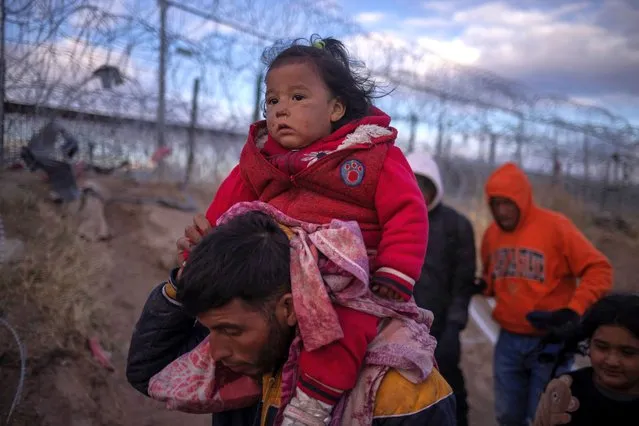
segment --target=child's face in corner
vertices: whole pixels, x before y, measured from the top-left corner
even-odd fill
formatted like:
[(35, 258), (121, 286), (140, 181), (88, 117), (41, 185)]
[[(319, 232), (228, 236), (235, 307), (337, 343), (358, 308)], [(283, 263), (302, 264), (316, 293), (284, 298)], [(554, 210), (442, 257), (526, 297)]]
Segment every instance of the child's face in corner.
[(624, 327), (612, 325), (605, 325), (598, 328), (593, 335), (590, 344), (590, 356), (594, 374), (594, 380), (603, 387), (615, 391), (639, 395), (639, 339)]
[(305, 62), (281, 65), (270, 70), (266, 79), (266, 119), (269, 134), (282, 146), (288, 149), (300, 149), (308, 146), (318, 140), (331, 134), (332, 130), (332, 123), (337, 121), (343, 117), (345, 110), (343, 102), (333, 96), (315, 68)]

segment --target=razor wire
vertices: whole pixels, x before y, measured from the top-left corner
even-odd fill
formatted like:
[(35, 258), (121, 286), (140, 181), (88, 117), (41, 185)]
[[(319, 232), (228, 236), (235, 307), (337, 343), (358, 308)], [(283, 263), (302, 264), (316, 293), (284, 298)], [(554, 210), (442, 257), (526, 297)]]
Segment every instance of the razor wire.
[[(614, 155), (620, 155), (635, 168), (630, 179), (637, 180), (639, 130), (624, 117), (601, 107), (581, 104), (565, 97), (540, 94), (522, 84), (492, 72), (446, 60), (427, 48), (386, 39), (383, 35), (365, 31), (355, 23), (332, 1), (286, 0), (274, 3), (263, 0), (239, 0), (232, 2), (213, 0), (164, 1), (168, 4), (167, 120), (186, 125), (189, 115), (189, 92), (193, 78), (201, 79), (201, 100), (198, 125), (205, 128), (243, 133), (252, 117), (256, 77), (262, 70), (258, 59), (263, 49), (276, 40), (310, 36), (313, 32), (340, 37), (354, 54), (365, 61), (373, 76), (397, 90), (378, 102), (397, 121), (406, 123), (417, 116), (416, 135), (410, 135), (420, 146), (424, 140), (430, 140), (439, 154), (454, 155), (474, 141), (481, 161), (525, 160), (534, 156), (551, 163), (557, 159), (568, 160), (571, 168), (599, 180), (605, 180), (605, 171)], [(154, 119), (158, 101), (156, 84), (159, 30), (157, 2), (148, 0), (121, 0), (99, 3), (88, 0), (38, 0), (21, 2), (9, 12), (7, 95), (9, 99), (40, 105), (55, 105), (76, 110), (94, 111), (116, 117)], [(126, 79), (124, 86), (103, 90), (95, 79), (87, 79), (93, 69), (104, 62), (123, 68)]]

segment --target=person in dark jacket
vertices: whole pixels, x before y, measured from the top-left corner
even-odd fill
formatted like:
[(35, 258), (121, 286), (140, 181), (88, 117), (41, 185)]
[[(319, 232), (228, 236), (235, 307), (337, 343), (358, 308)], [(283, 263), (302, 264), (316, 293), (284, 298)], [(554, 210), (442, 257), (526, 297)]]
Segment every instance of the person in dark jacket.
[[(280, 411), (282, 388), (282, 365), (289, 355), (289, 348), (295, 334), (297, 319), (291, 293), (289, 238), (272, 218), (257, 212), (248, 212), (218, 226), (196, 242), (179, 280), (175, 269), (169, 280), (152, 290), (132, 335), (127, 366), (127, 380), (139, 391), (148, 396), (150, 379), (180, 356), (192, 349), (208, 336), (211, 347), (209, 354), (214, 360), (233, 372), (254, 377), (261, 382), (264, 389), (260, 403), (245, 408), (213, 414), (214, 426), (273, 426)], [(366, 395), (366, 401), (372, 401), (372, 426), (453, 426), (455, 422), (455, 399), (451, 387), (435, 368), (424, 381), (411, 381), (394, 369), (389, 369), (376, 379), (375, 395)], [(350, 419), (344, 418), (341, 424), (353, 424)]]
[(427, 204), (430, 226), (427, 253), (421, 276), (415, 286), (414, 295), (417, 305), (433, 312), (435, 319), (430, 333), (438, 340), (435, 356), (442, 374), (453, 388), (457, 403), (457, 425), (464, 426), (468, 424), (468, 405), (464, 379), (460, 366), (460, 333), (467, 325), (469, 301), (476, 291), (474, 283), (476, 268), (476, 253), (473, 228), (469, 220), (454, 209), (442, 203), (444, 191), (438, 165), (428, 153), (415, 152), (407, 157), (420, 186)]

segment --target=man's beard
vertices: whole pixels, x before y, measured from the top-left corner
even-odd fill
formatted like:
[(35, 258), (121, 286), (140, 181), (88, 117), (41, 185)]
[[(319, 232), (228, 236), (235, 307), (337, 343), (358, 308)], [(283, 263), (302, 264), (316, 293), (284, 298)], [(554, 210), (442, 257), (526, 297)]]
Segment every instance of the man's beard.
[(267, 340), (264, 346), (258, 356), (255, 364), (261, 375), (262, 374), (274, 371), (285, 363), (288, 357), (289, 349), (295, 334), (295, 328), (280, 324), (277, 319), (274, 313), (269, 313), (268, 323), (269, 325), (269, 332)]

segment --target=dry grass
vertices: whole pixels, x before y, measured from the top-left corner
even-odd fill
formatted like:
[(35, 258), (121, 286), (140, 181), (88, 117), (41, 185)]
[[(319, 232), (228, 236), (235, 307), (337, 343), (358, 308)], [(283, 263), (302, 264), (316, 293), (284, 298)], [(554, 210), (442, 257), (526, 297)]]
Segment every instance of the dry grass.
[(0, 285), (3, 308), (8, 319), (17, 329), (29, 348), (29, 357), (31, 362), (40, 357), (48, 358), (49, 354), (62, 352), (72, 354), (83, 346), (86, 337), (99, 331), (101, 326), (100, 317), (101, 306), (94, 295), (102, 284), (100, 277), (109, 264), (104, 255), (98, 256), (91, 244), (78, 238), (74, 231), (76, 226), (72, 218), (64, 216), (62, 208), (51, 205), (45, 200), (42, 185), (22, 184), (0, 178), (0, 212), (8, 237), (21, 239), (25, 245), (25, 253), (18, 263), (3, 267)]

